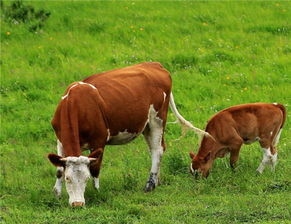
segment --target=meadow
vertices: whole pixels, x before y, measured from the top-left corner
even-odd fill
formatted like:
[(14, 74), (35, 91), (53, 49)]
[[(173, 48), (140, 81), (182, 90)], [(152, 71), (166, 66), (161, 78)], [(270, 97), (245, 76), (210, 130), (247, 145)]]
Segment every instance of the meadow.
[[(87, 223), (277, 223), (291, 223), (291, 106), (291, 1), (185, 1), (181, 2), (131, 1), (24, 1), (24, 5), (49, 11), (50, 15), (41, 28), (31, 31), (32, 22), (20, 23), (5, 20), (5, 9), (12, 1), (3, 1), (1, 12), (1, 77), (0, 190), (0, 223)], [(59, 200), (55, 199), (52, 189), (55, 182), (55, 169), (47, 159), (47, 153), (56, 152), (56, 139), (50, 123), (57, 105), (66, 88), (71, 82), (84, 79), (89, 75), (138, 63), (144, 61), (159, 61), (170, 71), (173, 81), (173, 92), (177, 106), (181, 114), (196, 126), (203, 129), (211, 116), (223, 108), (238, 104), (256, 102), (278, 102), (284, 104), (287, 110), (287, 120), (278, 145), (278, 163), (274, 174), (267, 168), (261, 176), (255, 172), (262, 159), (262, 152), (258, 143), (242, 147), (236, 172), (232, 172), (229, 166), (229, 158), (217, 159), (208, 179), (194, 180), (189, 173), (189, 151), (197, 152), (199, 141), (197, 136), (190, 131), (180, 141), (175, 141), (182, 133), (178, 124), (168, 124), (166, 130), (167, 149), (164, 154), (161, 169), (161, 185), (150, 193), (144, 193), (143, 188), (147, 180), (151, 162), (147, 146), (142, 136), (128, 145), (108, 146), (105, 151), (100, 177), (100, 189), (98, 193), (89, 182), (85, 195), (87, 207), (80, 209), (69, 208), (67, 193), (63, 185), (63, 197)], [(174, 116), (169, 110), (168, 121), (175, 121)]]

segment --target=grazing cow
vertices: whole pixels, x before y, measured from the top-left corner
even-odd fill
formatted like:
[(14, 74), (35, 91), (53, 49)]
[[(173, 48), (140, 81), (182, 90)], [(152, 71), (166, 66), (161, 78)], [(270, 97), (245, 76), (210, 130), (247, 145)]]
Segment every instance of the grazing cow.
[(212, 166), (214, 159), (218, 157), (222, 158), (228, 153), (230, 153), (230, 166), (234, 168), (239, 156), (239, 152), (242, 144), (250, 144), (258, 140), (263, 150), (263, 159), (257, 170), (260, 173), (262, 173), (266, 165), (272, 165), (272, 170), (274, 171), (277, 159), (277, 153), (276, 146), (279, 140), (280, 136), (286, 117), (286, 112), (284, 106), (276, 103), (272, 104), (262, 103), (253, 103), (234, 106), (223, 110), (219, 112), (211, 118), (206, 127), (206, 132), (210, 134), (210, 137), (205, 135), (202, 139), (197, 156), (192, 152), (189, 153), (192, 160), (190, 167), (191, 173), (197, 177), (199, 171), (205, 179), (209, 175), (209, 171)]
[[(49, 153), (48, 158), (57, 167), (57, 179), (54, 188), (55, 193), (59, 197), (61, 193), (61, 186), (63, 173), (64, 173), (67, 191), (69, 195), (69, 203), (73, 206), (82, 206), (85, 204), (84, 193), (87, 181), (90, 177), (90, 173), (93, 176), (95, 187), (99, 189), (99, 174), (105, 145), (116, 145), (125, 144), (131, 141), (139, 135), (143, 133), (150, 150), (152, 159), (152, 164), (149, 178), (146, 184), (145, 191), (147, 192), (153, 190), (159, 183), (160, 164), (162, 155), (165, 150), (164, 135), (169, 102), (173, 112), (183, 126), (187, 126), (200, 134), (205, 132), (194, 127), (180, 115), (176, 108), (171, 90), (172, 84), (169, 72), (162, 67), (160, 63), (153, 62), (151, 63), (143, 63), (90, 76), (82, 81), (72, 83), (67, 89), (63, 97), (56, 110), (52, 123), (57, 139), (57, 145), (58, 155)], [(83, 148), (92, 150), (88, 157), (81, 155)]]

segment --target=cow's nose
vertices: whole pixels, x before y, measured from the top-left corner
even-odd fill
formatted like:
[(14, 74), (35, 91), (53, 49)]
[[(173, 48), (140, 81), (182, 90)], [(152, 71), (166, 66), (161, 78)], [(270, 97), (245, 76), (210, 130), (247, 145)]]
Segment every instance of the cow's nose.
[(80, 207), (84, 206), (84, 202), (73, 202), (72, 205), (72, 207)]

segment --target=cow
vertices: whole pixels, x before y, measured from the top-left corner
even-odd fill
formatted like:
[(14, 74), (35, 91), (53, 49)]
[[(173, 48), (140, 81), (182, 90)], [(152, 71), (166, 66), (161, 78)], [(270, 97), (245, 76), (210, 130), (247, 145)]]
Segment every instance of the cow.
[(264, 103), (252, 103), (234, 106), (223, 110), (214, 115), (208, 122), (205, 130), (209, 135), (202, 138), (197, 155), (190, 151), (190, 157), (192, 161), (190, 165), (190, 172), (197, 178), (201, 173), (203, 177), (207, 178), (210, 170), (215, 159), (218, 157), (222, 158), (228, 153), (230, 153), (230, 165), (233, 170), (239, 157), (239, 154), (242, 144), (250, 144), (258, 140), (263, 151), (263, 158), (261, 163), (257, 169), (257, 173), (262, 173), (266, 165), (271, 165), (271, 168), (274, 172), (277, 159), (277, 151), (276, 146), (279, 140), (284, 123), (286, 119), (286, 111), (284, 106), (276, 103), (272, 104)]
[[(92, 175), (95, 188), (99, 190), (99, 175), (104, 149), (106, 145), (119, 145), (128, 143), (134, 139), (142, 133), (150, 149), (152, 164), (149, 177), (145, 187), (145, 192), (151, 191), (159, 184), (160, 168), (160, 164), (163, 153), (166, 148), (164, 138), (164, 133), (167, 117), (168, 106), (170, 105), (174, 114), (183, 126), (193, 129), (195, 132), (208, 135), (203, 131), (195, 127), (181, 116), (176, 108), (172, 92), (171, 93), (172, 83), (169, 72), (163, 68), (161, 64), (156, 62), (147, 62), (139, 64), (93, 75), (79, 82), (75, 82), (68, 86), (57, 108), (52, 121), (52, 125), (57, 138), (57, 150), (58, 154), (49, 154), (48, 157), (51, 163), (57, 166), (57, 179), (54, 188), (57, 197), (61, 196), (62, 178), (64, 176), (67, 191), (69, 195), (69, 202), (71, 206), (81, 206), (85, 205), (84, 193), (87, 181)], [(82, 150), (90, 149), (91, 153), (87, 156), (82, 156)]]

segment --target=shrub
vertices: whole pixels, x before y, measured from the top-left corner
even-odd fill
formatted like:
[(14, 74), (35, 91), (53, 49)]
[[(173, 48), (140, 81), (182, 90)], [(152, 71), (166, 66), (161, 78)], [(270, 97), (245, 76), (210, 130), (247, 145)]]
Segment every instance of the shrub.
[(17, 1), (12, 2), (10, 6), (4, 7), (2, 0), (1, 3), (1, 10), (3, 10), (3, 13), (5, 21), (7, 22), (16, 24), (27, 23), (29, 24), (28, 29), (29, 31), (34, 32), (43, 27), (45, 22), (49, 17), (51, 13), (50, 12), (43, 9), (37, 10), (35, 10), (33, 6), (28, 5), (24, 5), (22, 1), (21, 0), (17, 0)]

